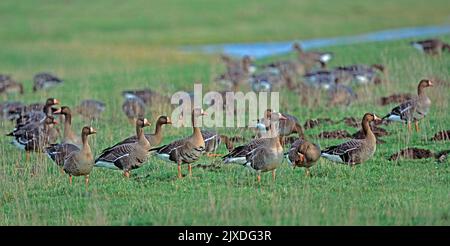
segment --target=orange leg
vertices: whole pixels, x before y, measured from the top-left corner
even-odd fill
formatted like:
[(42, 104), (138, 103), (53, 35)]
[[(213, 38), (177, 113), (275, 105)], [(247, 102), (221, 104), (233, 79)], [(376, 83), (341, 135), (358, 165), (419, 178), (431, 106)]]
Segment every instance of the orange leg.
[(29, 151), (26, 151), (26, 161), (28, 162), (30, 159), (30, 155)]
[(411, 134), (412, 129), (411, 126), (411, 122), (406, 123), (408, 124), (408, 130)]
[(189, 176), (192, 177), (192, 168), (191, 164), (188, 164), (188, 166)]
[(72, 175), (69, 175), (69, 183), (71, 186), (72, 182)]
[(181, 178), (182, 178), (181, 169), (181, 162), (179, 162), (178, 165), (178, 176), (176, 177)]
[(207, 153), (207, 157), (219, 157), (224, 155), (221, 154), (211, 153)]
[(130, 172), (127, 170), (125, 171), (124, 171), (123, 175), (127, 178), (131, 177), (130, 176)]
[(415, 128), (416, 132), (419, 132), (420, 131), (418, 123), (418, 121), (416, 121), (415, 124)]
[(85, 182), (86, 188), (85, 186), (87, 192), (88, 189), (89, 183), (89, 175), (85, 175)]
[(259, 173), (257, 176), (257, 180), (259, 184), (261, 181), (261, 177)]

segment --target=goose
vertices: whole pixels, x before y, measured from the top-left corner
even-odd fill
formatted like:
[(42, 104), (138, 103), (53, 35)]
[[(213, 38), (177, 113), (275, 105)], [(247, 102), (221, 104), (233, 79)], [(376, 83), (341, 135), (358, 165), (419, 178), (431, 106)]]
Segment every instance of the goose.
[[(160, 116), (157, 121), (156, 124), (155, 132), (152, 134), (144, 134), (146, 139), (148, 140), (151, 146), (157, 146), (162, 143), (163, 135), (162, 126), (168, 124), (172, 124), (171, 118), (167, 116)], [(123, 144), (136, 142), (139, 138), (135, 135), (127, 138), (121, 141), (112, 147)]]
[(356, 84), (362, 84), (362, 85), (371, 83), (378, 84), (382, 82), (382, 80), (379, 75), (378, 72), (384, 73), (384, 77), (387, 77), (387, 71), (384, 65), (378, 64), (373, 64), (369, 66), (364, 64), (353, 64), (355, 65), (342, 66), (335, 68), (335, 73), (341, 75), (341, 77), (347, 74), (349, 75), (354, 79), (350, 80), (345, 79), (341, 79), (337, 82), (344, 84), (351, 81), (355, 81)]
[(298, 167), (306, 167), (306, 176), (310, 176), (309, 168), (315, 164), (321, 155), (321, 150), (317, 145), (303, 139), (297, 139), (291, 146), (288, 152), (285, 154), (288, 162), (293, 168)]
[(188, 164), (189, 176), (192, 176), (192, 168), (191, 164), (199, 159), (205, 150), (205, 142), (200, 129), (197, 125), (198, 118), (204, 115), (208, 115), (202, 109), (194, 108), (192, 112), (191, 116), (193, 132), (191, 136), (182, 139), (176, 140), (166, 145), (151, 149), (151, 151), (155, 152), (157, 157), (164, 160), (173, 162), (177, 163), (178, 167), (178, 173), (177, 177), (182, 179), (181, 168), (181, 164)]
[(96, 131), (93, 127), (86, 126), (82, 128), (81, 134), (82, 142), (82, 147), (76, 151), (74, 147), (72, 151), (67, 152), (63, 159), (64, 164), (63, 165), (63, 171), (69, 175), (69, 183), (72, 184), (72, 176), (85, 176), (85, 180), (86, 188), (87, 189), (89, 182), (89, 176), (93, 168), (94, 164), (94, 160), (88, 140), (88, 136), (96, 133)]
[(38, 90), (47, 89), (53, 87), (62, 83), (64, 81), (63, 80), (52, 74), (45, 72), (41, 73), (39, 73), (34, 76), (33, 79), (34, 83), (33, 88), (33, 92), (35, 92)]
[(122, 105), (122, 109), (129, 121), (129, 122), (134, 124), (137, 118), (141, 118), (144, 117), (146, 109), (145, 103), (140, 99), (138, 98), (127, 98)]
[(418, 122), (426, 116), (429, 110), (431, 105), (431, 101), (425, 93), (425, 88), (433, 86), (433, 81), (426, 79), (422, 79), (418, 85), (418, 96), (410, 100), (406, 101), (398, 106), (392, 109), (391, 112), (382, 118), (383, 120), (392, 121), (402, 122), (406, 122), (408, 126), (408, 130), (411, 131), (411, 122), (414, 122), (416, 131), (419, 132)]
[(19, 116), (17, 120), (16, 121), (16, 128), (18, 128), (24, 125), (28, 124), (32, 122), (43, 122), (47, 116), (51, 116), (56, 109), (51, 107), (59, 104), (58, 100), (54, 98), (48, 98), (43, 107), (41, 104), (33, 105), (29, 105), (28, 107), (24, 108), (23, 107), (23, 111), (19, 112)]
[(356, 98), (357, 100), (357, 95), (350, 87), (340, 84), (336, 84), (332, 86), (331, 87), (328, 93), (328, 106), (333, 106), (340, 105), (349, 106)]
[(17, 119), (19, 116), (20, 115), (16, 112), (20, 112), (24, 107), (24, 106), (21, 102), (15, 101), (5, 101), (7, 102), (0, 103), (0, 118), (4, 120), (12, 120), (10, 121)]
[(438, 39), (425, 39), (427, 40), (414, 41), (409, 43), (413, 46), (413, 47), (427, 54), (432, 55), (439, 55), (443, 52), (442, 51), (446, 50), (450, 52), (450, 45)]
[(30, 152), (42, 152), (44, 147), (48, 144), (56, 143), (54, 136), (48, 134), (50, 130), (57, 122), (53, 116), (47, 116), (43, 123), (39, 122), (33, 122), (15, 130), (7, 134), (7, 136), (15, 137), (11, 143), (20, 149), (26, 151), (26, 159), (28, 162)]
[(100, 101), (91, 99), (86, 99), (88, 100), (84, 100), (76, 107), (75, 111), (81, 115), (83, 117), (90, 120), (95, 120), (100, 118), (100, 116), (104, 111), (106, 107), (105, 103), (104, 103)]
[[(276, 115), (280, 114), (283, 116), (284, 120), (280, 121), (278, 125), (279, 129), (277, 129), (277, 130), (282, 138), (289, 135), (297, 133), (300, 139), (304, 137), (303, 128), (296, 117), (285, 113), (279, 113), (279, 111)], [(269, 127), (271, 120), (270, 120), (272, 116), (272, 110), (267, 108), (264, 114), (264, 118), (260, 119), (260, 122), (264, 123), (266, 127)]]
[(63, 138), (62, 143), (68, 143), (73, 144), (77, 146), (81, 146), (82, 144), (81, 138), (74, 133), (72, 129), (72, 114), (70, 108), (67, 106), (63, 106), (57, 111), (53, 113), (56, 114), (60, 114), (64, 115), (65, 120), (64, 121), (64, 127)]
[(215, 81), (225, 85), (229, 87), (233, 91), (238, 91), (241, 84), (247, 82), (252, 74), (251, 58), (247, 56), (244, 56), (241, 61), (240, 65), (227, 67), (227, 71), (223, 74), (216, 78)]
[(257, 172), (257, 179), (259, 183), (261, 180), (260, 172), (272, 171), (272, 177), (275, 181), (275, 170), (281, 163), (283, 159), (283, 150), (277, 130), (278, 128), (276, 124), (286, 119), (281, 113), (273, 112), (271, 117), (270, 130), (268, 135), (261, 138), (255, 139), (245, 145), (239, 146), (235, 148), (228, 154), (223, 157), (223, 162), (226, 164), (231, 163), (235, 163), (243, 165)]
[(362, 128), (365, 135), (365, 139), (353, 139), (347, 142), (335, 146), (331, 146), (321, 151), (321, 157), (325, 158), (334, 162), (342, 163), (354, 166), (354, 165), (362, 163), (366, 161), (372, 157), (376, 150), (376, 138), (371, 129), (369, 123), (373, 121), (379, 121), (380, 119), (374, 114), (370, 113), (366, 113), (362, 120)]
[(292, 47), (298, 54), (298, 57), (300, 61), (302, 61), (306, 66), (308, 72), (315, 64), (319, 63), (321, 67), (321, 68), (325, 68), (327, 63), (332, 59), (333, 55), (333, 53), (329, 52), (306, 52), (304, 51), (299, 43), (294, 43)]
[(136, 136), (138, 141), (134, 142), (130, 142), (121, 144), (117, 144), (111, 147), (104, 149), (100, 155), (95, 161), (95, 167), (102, 167), (119, 170), (122, 170), (125, 177), (129, 178), (131, 170), (141, 167), (147, 160), (151, 146), (150, 142), (145, 138), (144, 132), (143, 128), (151, 125), (149, 121), (145, 118), (140, 117), (136, 121)]
[(201, 133), (205, 143), (205, 153), (206, 153), (208, 157), (212, 157), (221, 156), (220, 154), (215, 154), (216, 151), (221, 143), (224, 143), (229, 151), (233, 149), (233, 144), (229, 139), (227, 136), (218, 134), (217, 132), (203, 129), (202, 128)]
[(122, 91), (122, 96), (126, 99), (131, 99), (138, 98), (142, 100), (145, 104), (150, 106), (151, 105), (156, 102), (159, 103), (170, 103), (170, 98), (169, 98), (158, 93), (148, 88), (144, 88), (146, 89), (136, 90), (130, 90)]
[(23, 94), (24, 92), (23, 86), (22, 83), (20, 83), (12, 79), (11, 76), (2, 74), (0, 74), (0, 94), (2, 94), (6, 97), (7, 94), (12, 93), (16, 93)]
[(314, 72), (306, 73), (303, 77), (305, 83), (310, 86), (317, 89), (329, 90), (333, 85), (335, 85), (338, 80), (335, 73), (333, 71), (325, 70), (320, 70)]

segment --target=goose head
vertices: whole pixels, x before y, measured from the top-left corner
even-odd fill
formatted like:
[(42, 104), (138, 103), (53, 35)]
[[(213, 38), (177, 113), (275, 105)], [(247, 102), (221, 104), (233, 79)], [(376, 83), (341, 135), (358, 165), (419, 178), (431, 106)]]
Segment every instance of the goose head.
[(85, 136), (89, 135), (96, 134), (96, 130), (92, 127), (88, 126), (84, 126), (86, 127), (83, 127), (82, 131), (82, 135), (86, 135)]

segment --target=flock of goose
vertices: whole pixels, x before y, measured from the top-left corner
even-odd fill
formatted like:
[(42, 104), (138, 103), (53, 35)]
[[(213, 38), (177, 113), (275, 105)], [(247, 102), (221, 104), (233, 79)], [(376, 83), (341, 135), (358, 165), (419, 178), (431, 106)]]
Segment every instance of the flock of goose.
[[(433, 85), (432, 80), (424, 79), (419, 82), (417, 89), (417, 96), (400, 104), (384, 117), (380, 118), (372, 113), (366, 113), (362, 118), (362, 130), (364, 138), (351, 140), (335, 146), (331, 146), (321, 150), (319, 146), (306, 140), (304, 136), (302, 127), (295, 116), (268, 109), (256, 125), (258, 136), (246, 144), (235, 147), (229, 137), (198, 127), (197, 123), (206, 113), (200, 108), (194, 108), (191, 113), (192, 134), (163, 145), (163, 126), (172, 124), (170, 117), (161, 116), (157, 119), (155, 133), (146, 135), (143, 130), (152, 123), (144, 117), (146, 104), (169, 99), (150, 90), (123, 91), (125, 101), (122, 108), (135, 127), (136, 134), (125, 139), (103, 150), (99, 156), (95, 157), (89, 144), (89, 136), (97, 132), (92, 127), (84, 126), (78, 135), (72, 130), (72, 111), (68, 106), (56, 107), (61, 102), (51, 97), (43, 104), (26, 105), (8, 102), (2, 105), (3, 117), (17, 122), (14, 130), (6, 135), (13, 138), (12, 144), (25, 152), (28, 161), (30, 152), (44, 152), (67, 174), (72, 184), (72, 176), (85, 176), (86, 188), (89, 181), (89, 175), (94, 167), (104, 167), (123, 171), (124, 176), (129, 177), (131, 170), (141, 167), (152, 155), (178, 165), (178, 179), (183, 177), (181, 169), (182, 164), (187, 164), (189, 175), (192, 175), (192, 164), (205, 154), (213, 157), (218, 155), (214, 153), (222, 142), (230, 152), (222, 157), (224, 163), (235, 163), (249, 167), (257, 172), (259, 182), (261, 172), (271, 171), (274, 179), (276, 170), (285, 158), (294, 167), (305, 167), (309, 176), (309, 168), (321, 157), (329, 160), (354, 166), (370, 159), (376, 151), (376, 138), (370, 126), (371, 122), (396, 121), (407, 123), (409, 131), (414, 122), (416, 131), (420, 131), (418, 122), (425, 117), (431, 105), (431, 101), (425, 93), (425, 89)], [(326, 70), (326, 64), (334, 55), (329, 52), (304, 52), (296, 42), (293, 47), (298, 54), (298, 60), (284, 60), (261, 66), (264, 70), (258, 74), (248, 55), (239, 62), (227, 56), (222, 56), (227, 71), (216, 80), (231, 87), (227, 88), (236, 91), (246, 82), (250, 82), (251, 88), (257, 91), (264, 90), (271, 90), (276, 86), (286, 86), (294, 89), (298, 84), (295, 76), (301, 73), (306, 84), (317, 88), (334, 89), (353, 83), (382, 83), (377, 71), (386, 71), (382, 65), (354, 65)], [(98, 119), (105, 107), (104, 103), (94, 100), (86, 100), (76, 107), (76, 112), (89, 119)], [(450, 46), (437, 39), (412, 42), (413, 46), (419, 48), (428, 54), (437, 55), (444, 50), (450, 51)], [(41, 73), (34, 76), (33, 91), (49, 88), (63, 82), (58, 77), (47, 73)], [(23, 93), (23, 86), (7, 75), (0, 75), (0, 93)], [(284, 138), (292, 134), (298, 134), (298, 139), (284, 153)], [(64, 116), (63, 135), (59, 143), (59, 132), (56, 127), (55, 115)]]

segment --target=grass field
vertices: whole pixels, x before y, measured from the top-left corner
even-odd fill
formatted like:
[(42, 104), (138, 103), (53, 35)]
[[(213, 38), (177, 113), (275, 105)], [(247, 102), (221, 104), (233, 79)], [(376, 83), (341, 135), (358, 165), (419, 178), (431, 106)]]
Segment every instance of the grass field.
[[(385, 128), (392, 134), (382, 139), (387, 142), (377, 146), (377, 151), (372, 159), (354, 169), (321, 159), (311, 170), (312, 176), (306, 177), (303, 169), (292, 170), (285, 162), (277, 171), (277, 181), (273, 183), (270, 174), (263, 175), (261, 185), (256, 182), (255, 176), (240, 166), (223, 166), (220, 159), (202, 158), (198, 163), (212, 166), (208, 168), (193, 168), (194, 178), (176, 179), (176, 166), (153, 158), (143, 167), (134, 171), (130, 180), (125, 180), (121, 173), (103, 169), (93, 169), (88, 194), (84, 189), (84, 179), (78, 178), (71, 187), (68, 180), (46, 156), (33, 155), (30, 162), (18, 161), (18, 152), (7, 137), (0, 137), (0, 225), (450, 225), (450, 162), (438, 163), (433, 159), (386, 161), (390, 155), (405, 147), (419, 147), (437, 151), (450, 149), (450, 142), (432, 142), (428, 140), (438, 131), (449, 129), (450, 86), (441, 84), (427, 91), (433, 103), (430, 113), (421, 123), (422, 132), (408, 135), (406, 127), (399, 124), (392, 124)], [(121, 90), (148, 87), (169, 94), (180, 90), (193, 91), (193, 81), (201, 81), (207, 89), (218, 88), (211, 80), (224, 69), (216, 56), (186, 53), (177, 50), (178, 45), (303, 39), (363, 33), (388, 28), (450, 23), (449, 1), (432, 0), (366, 1), (221, 1), (126, 1), (8, 1), (0, 1), (0, 23), (7, 23), (0, 26), (0, 73), (10, 74), (25, 85), (26, 94), (8, 98), (30, 103), (44, 100), (48, 96), (58, 98), (63, 105), (74, 106), (83, 99), (92, 98), (104, 101), (107, 107), (102, 119), (92, 125), (99, 131), (91, 140), (93, 152), (97, 153), (134, 132), (121, 110)], [(348, 108), (328, 108), (322, 103), (314, 109), (302, 106), (296, 94), (282, 89), (281, 110), (297, 116), (303, 124), (309, 118), (327, 117), (337, 120), (348, 115), (360, 119), (365, 112), (374, 112), (382, 117), (395, 105), (378, 106), (378, 98), (396, 92), (415, 93), (418, 80), (432, 76), (450, 82), (450, 55), (434, 58), (424, 56), (408, 45), (408, 39), (399, 41), (330, 47), (326, 49), (336, 54), (331, 66), (355, 63), (384, 63), (389, 70), (389, 84), (358, 89), (359, 100)], [(52, 71), (66, 80), (63, 85), (48, 92), (31, 93), (32, 75), (41, 71)], [(306, 130), (307, 137), (323, 147), (344, 141), (317, 139), (313, 136), (324, 130), (344, 129), (352, 133), (358, 129), (339, 124)], [(165, 142), (187, 135), (192, 130), (165, 127)], [(242, 130), (217, 129), (220, 133), (252, 135)], [(14, 125), (9, 122), (1, 122), (1, 134), (11, 131)], [(87, 123), (75, 116), (73, 129), (79, 129)], [(156, 110), (147, 115), (153, 122), (159, 113), (167, 113)], [(442, 36), (443, 40), (450, 42), (450, 36)], [(29, 176), (32, 169), (37, 173), (34, 177)]]

